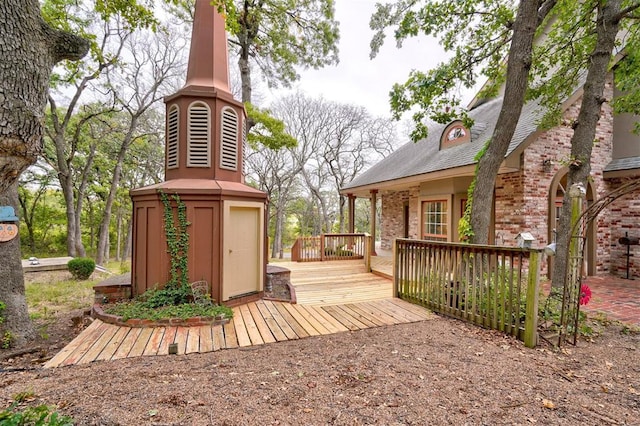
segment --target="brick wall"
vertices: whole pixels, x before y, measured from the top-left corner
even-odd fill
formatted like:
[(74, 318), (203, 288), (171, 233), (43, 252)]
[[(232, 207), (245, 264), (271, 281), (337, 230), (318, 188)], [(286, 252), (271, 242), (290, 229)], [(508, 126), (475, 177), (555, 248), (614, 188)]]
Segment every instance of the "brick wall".
[[(521, 229), (530, 232), (536, 239), (534, 246), (543, 247), (550, 242), (548, 223), (549, 213), (549, 196), (554, 177), (558, 177), (568, 170), (565, 165), (570, 157), (570, 143), (573, 132), (570, 125), (577, 118), (581, 99), (578, 99), (565, 113), (561, 125), (540, 134), (525, 150), (522, 157), (521, 169), (517, 172), (499, 175), (496, 184), (496, 244), (515, 245), (515, 238)], [(610, 104), (604, 103), (592, 152), (591, 169), (593, 196), (596, 200), (605, 195), (609, 190), (603, 179), (603, 169), (611, 160), (613, 128), (612, 110)], [(610, 235), (607, 215), (604, 211), (597, 220), (596, 272), (609, 272), (609, 263)], [(609, 81), (604, 95), (610, 99), (612, 95), (612, 86)], [(542, 167), (545, 160), (549, 161), (548, 171)]]
[[(549, 216), (549, 197), (551, 185), (567, 170), (566, 165), (570, 156), (570, 143), (572, 135), (571, 123), (577, 118), (581, 99), (577, 99), (565, 113), (561, 125), (539, 134), (526, 148), (522, 154), (520, 171), (499, 175), (496, 182), (495, 223), (497, 245), (516, 246), (516, 235), (524, 230), (532, 233), (536, 240), (534, 246), (541, 248), (550, 243)], [(597, 273), (611, 273), (621, 276), (626, 275), (626, 247), (619, 245), (617, 240), (627, 232), (632, 236), (640, 236), (640, 190), (611, 204), (596, 219), (595, 269)], [(382, 248), (390, 250), (394, 238), (403, 237), (403, 204), (409, 202), (410, 209), (410, 238), (419, 238), (419, 186), (403, 191), (382, 191)], [(593, 200), (599, 199), (620, 185), (622, 181), (613, 179), (606, 181), (602, 177), (604, 168), (611, 160), (613, 137), (613, 122), (612, 109), (609, 103), (604, 103), (595, 138), (591, 161), (591, 187)], [(632, 246), (631, 274), (636, 277), (640, 276), (640, 246)], [(612, 83), (608, 81), (605, 91), (605, 98), (612, 99)], [(545, 160), (549, 162), (548, 168), (542, 167)]]
[[(608, 211), (610, 230), (610, 240), (609, 238), (611, 259), (610, 264), (610, 271), (612, 274), (626, 278), (627, 270), (627, 246), (618, 243), (619, 238), (624, 237), (626, 232), (631, 237), (640, 237), (640, 190), (637, 190), (615, 201), (609, 206)], [(629, 246), (631, 256), (629, 259), (629, 278), (640, 278), (640, 245)], [(606, 182), (609, 190), (613, 190), (625, 182), (619, 179), (611, 179)]]
[(387, 250), (392, 250), (393, 239), (404, 237), (404, 215), (403, 211), (405, 202), (409, 202), (409, 238), (418, 238), (419, 230), (419, 222), (418, 218), (419, 204), (419, 187), (417, 186), (404, 191), (383, 191), (380, 193), (382, 201), (381, 222), (381, 248)]

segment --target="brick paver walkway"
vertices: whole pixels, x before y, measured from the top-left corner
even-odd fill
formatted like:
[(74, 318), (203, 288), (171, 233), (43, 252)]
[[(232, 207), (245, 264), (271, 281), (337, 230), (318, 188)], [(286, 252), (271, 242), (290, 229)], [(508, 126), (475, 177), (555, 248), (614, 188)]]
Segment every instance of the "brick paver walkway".
[(608, 318), (618, 320), (628, 324), (640, 326), (640, 279), (628, 280), (621, 278), (608, 275), (606, 276), (589, 277), (584, 283), (588, 285), (592, 292), (592, 297), (588, 304), (580, 307), (588, 313), (603, 312)]

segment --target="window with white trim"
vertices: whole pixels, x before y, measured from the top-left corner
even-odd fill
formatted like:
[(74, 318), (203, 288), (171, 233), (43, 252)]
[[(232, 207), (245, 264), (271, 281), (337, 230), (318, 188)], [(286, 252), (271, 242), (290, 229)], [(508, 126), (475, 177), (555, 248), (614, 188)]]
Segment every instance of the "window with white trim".
[(224, 169), (236, 171), (238, 166), (238, 116), (234, 108), (226, 107), (221, 110), (221, 132), (220, 167)]
[(422, 239), (437, 241), (448, 241), (448, 206), (447, 200), (431, 200), (422, 202)]
[(461, 144), (467, 143), (471, 141), (471, 137), (469, 129), (465, 127), (461, 120), (456, 120), (448, 125), (443, 132), (441, 136), (440, 149), (444, 149)]
[(210, 131), (210, 110), (208, 106), (201, 102), (195, 102), (189, 106), (188, 117), (187, 167), (210, 167), (211, 146)]
[(173, 169), (179, 167), (179, 107), (176, 105), (172, 105), (169, 110), (167, 120), (167, 160), (166, 158), (167, 169)]

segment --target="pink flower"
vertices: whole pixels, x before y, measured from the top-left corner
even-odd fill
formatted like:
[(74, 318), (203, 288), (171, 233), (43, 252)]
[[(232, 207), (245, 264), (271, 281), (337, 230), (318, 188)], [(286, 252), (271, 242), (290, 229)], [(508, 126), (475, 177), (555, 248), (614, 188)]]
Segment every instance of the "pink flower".
[(592, 294), (591, 290), (588, 285), (585, 284), (581, 285), (579, 300), (580, 305), (586, 305), (590, 301)]

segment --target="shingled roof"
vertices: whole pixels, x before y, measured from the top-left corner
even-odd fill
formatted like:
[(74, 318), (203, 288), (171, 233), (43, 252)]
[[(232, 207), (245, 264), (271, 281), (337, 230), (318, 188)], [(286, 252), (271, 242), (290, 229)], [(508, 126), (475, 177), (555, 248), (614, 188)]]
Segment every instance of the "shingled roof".
[[(446, 125), (437, 124), (430, 127), (428, 137), (415, 143), (411, 142), (407, 143), (354, 179), (341, 189), (344, 191), (395, 180), (475, 164), (474, 158), (492, 136), (502, 104), (502, 98), (498, 98), (482, 104), (468, 112), (474, 123), (471, 129), (471, 142), (440, 150), (440, 140)], [(537, 101), (531, 101), (524, 105), (517, 127), (507, 152), (507, 157), (522, 144), (528, 136), (537, 130), (537, 124), (542, 115), (541, 109)]]

